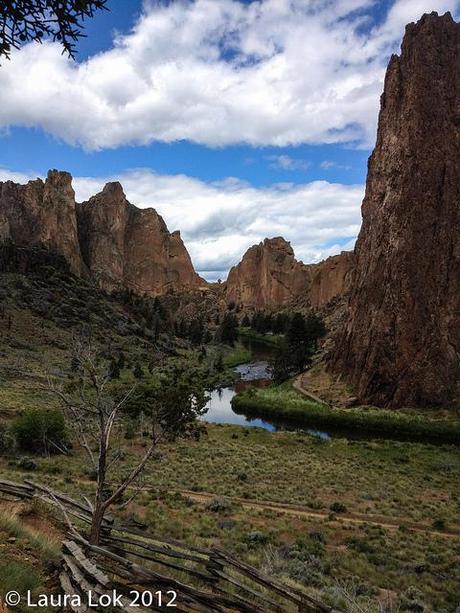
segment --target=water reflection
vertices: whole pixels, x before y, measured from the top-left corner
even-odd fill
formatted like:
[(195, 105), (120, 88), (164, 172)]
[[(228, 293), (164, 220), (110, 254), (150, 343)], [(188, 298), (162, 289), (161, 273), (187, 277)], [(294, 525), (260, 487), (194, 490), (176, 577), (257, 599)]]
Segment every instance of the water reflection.
[[(234, 370), (241, 376), (231, 387), (217, 388), (210, 393), (210, 399), (207, 405), (207, 411), (203, 417), (205, 421), (212, 423), (231, 424), (264, 428), (269, 431), (289, 430), (296, 429), (290, 424), (281, 422), (271, 423), (259, 418), (251, 418), (234, 413), (230, 402), (234, 396), (250, 387), (256, 387), (261, 388), (270, 386), (272, 382), (268, 359), (273, 349), (262, 344), (246, 341), (245, 345), (251, 352), (254, 361), (237, 366)], [(320, 431), (307, 429), (306, 431), (322, 440), (326, 440), (330, 438), (328, 433)]]

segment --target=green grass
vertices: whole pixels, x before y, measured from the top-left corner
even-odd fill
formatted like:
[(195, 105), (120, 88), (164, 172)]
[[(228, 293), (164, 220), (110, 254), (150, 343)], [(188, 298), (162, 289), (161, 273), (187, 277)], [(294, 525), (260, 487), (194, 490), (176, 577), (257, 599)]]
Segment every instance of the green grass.
[(59, 544), (43, 534), (26, 526), (18, 517), (7, 512), (0, 511), (0, 531), (6, 532), (9, 536), (14, 537), (26, 543), (44, 560), (57, 560), (59, 557)]
[(224, 365), (228, 368), (233, 368), (241, 364), (248, 363), (251, 359), (251, 352), (240, 344), (238, 344), (233, 348), (232, 348), (231, 352), (225, 355), (224, 360)]
[(277, 347), (284, 338), (284, 335), (264, 334), (260, 333), (256, 331), (251, 328), (245, 327), (240, 327), (239, 330), (239, 336), (250, 341), (255, 341), (258, 343), (265, 344), (272, 347)]
[(250, 389), (234, 397), (232, 401), (232, 407), (236, 413), (286, 422), (301, 426), (310, 426), (328, 428), (335, 430), (415, 440), (426, 440), (460, 444), (460, 421), (431, 420), (421, 415), (411, 415), (400, 412), (381, 409), (360, 408), (354, 409), (332, 409), (308, 399), (297, 392), (284, 386), (261, 389)]
[[(423, 600), (435, 611), (454, 611), (458, 590), (455, 578), (459, 573), (460, 539), (409, 531), (404, 524), (419, 523), (430, 528), (436, 520), (442, 520), (446, 530), (458, 529), (460, 457), (455, 446), (384, 440), (370, 441), (335, 438), (326, 443), (301, 432), (271, 432), (251, 427), (208, 425), (208, 434), (198, 441), (182, 440), (162, 446), (160, 459), (151, 463), (145, 475), (146, 488), (125, 512), (145, 522), (151, 531), (200, 546), (225, 548), (242, 559), (288, 582), (301, 583), (313, 595), (339, 606), (343, 585), (353, 585), (361, 595), (359, 601), (366, 612), (379, 610), (374, 597), (379, 589), (390, 589), (402, 598), (411, 585), (423, 592)], [(43, 458), (33, 478), (77, 497), (91, 492), (94, 487), (86, 472), (86, 458), (76, 445), (72, 456)], [(289, 516), (276, 511), (243, 508), (241, 504), (199, 505), (177, 490), (206, 491), (216, 498), (231, 497), (299, 504), (325, 513), (323, 518)], [(370, 524), (342, 524), (340, 512), (335, 520), (329, 516), (330, 506), (340, 502), (351, 513), (358, 513), (399, 522), (401, 529), (386, 529)], [(3, 478), (19, 481), (30, 474), (2, 458), (0, 469)], [(138, 441), (128, 441), (124, 448), (126, 466), (143, 450)], [(372, 606), (364, 607), (365, 599), (370, 599)], [(447, 578), (440, 583), (440, 574)]]
[(4, 596), (8, 592), (12, 590), (16, 591), (23, 596), (29, 591), (34, 592), (42, 583), (42, 579), (39, 573), (31, 563), (25, 562), (18, 560), (4, 560), (0, 561), (0, 595)]

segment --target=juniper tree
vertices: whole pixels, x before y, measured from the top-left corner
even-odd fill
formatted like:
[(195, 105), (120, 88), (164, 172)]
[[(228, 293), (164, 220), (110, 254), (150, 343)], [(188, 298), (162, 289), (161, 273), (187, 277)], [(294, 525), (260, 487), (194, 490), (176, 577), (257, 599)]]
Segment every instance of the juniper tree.
[(83, 26), (85, 19), (93, 17), (98, 10), (106, 9), (107, 0), (3, 0), (0, 4), (0, 57), (9, 58), (12, 48), (17, 48), (26, 43), (34, 41), (41, 43), (45, 37), (62, 44), (63, 52), (74, 58), (75, 56), (75, 43), (84, 36), (83, 31)]

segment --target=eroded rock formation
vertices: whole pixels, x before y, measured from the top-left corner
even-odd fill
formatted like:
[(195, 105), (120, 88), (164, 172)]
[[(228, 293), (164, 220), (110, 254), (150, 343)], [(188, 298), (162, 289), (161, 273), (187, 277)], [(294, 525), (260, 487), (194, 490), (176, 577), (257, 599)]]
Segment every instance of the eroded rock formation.
[(11, 182), (0, 183), (0, 244), (22, 247), (42, 246), (64, 257), (74, 274), (92, 276), (104, 289), (128, 288), (142, 294), (155, 295), (177, 290), (199, 287), (205, 283), (195, 272), (189, 255), (178, 232), (169, 233), (165, 223), (154, 209), (139, 209), (128, 202), (119, 183), (108, 183), (102, 192), (81, 205), (76, 205), (71, 174), (52, 170), (44, 182), (40, 179), (21, 185)]
[(85, 270), (80, 251), (75, 208), (75, 195), (72, 186), (72, 178), (69, 173), (50, 170), (45, 182), (40, 179), (30, 181), (25, 185), (20, 185), (10, 181), (0, 183), (0, 239), (2, 243), (10, 242), (19, 246), (27, 246), (42, 245), (57, 252), (65, 257), (72, 271), (76, 274), (83, 274)]
[(262, 242), (249, 248), (244, 255), (240, 263), (230, 270), (226, 284), (226, 297), (227, 303), (239, 304), (249, 308), (260, 309), (280, 308), (290, 305), (298, 296), (308, 294), (310, 282), (310, 273), (309, 268), (295, 259), (293, 250), (289, 242), (280, 237), (266, 239)]
[(460, 26), (449, 15), (439, 16), (434, 13), (423, 17), (418, 23), (407, 26), (400, 56), (393, 56), (388, 67), (382, 99), (376, 148), (369, 161), (366, 192), (362, 207), (363, 223), (355, 249), (356, 265), (349, 306), (350, 312), (345, 330), (338, 342), (331, 361), (332, 370), (346, 374), (362, 401), (387, 406), (445, 404), (455, 397), (460, 371)]
[(335, 298), (344, 294), (349, 290), (354, 264), (354, 254), (351, 252), (342, 252), (339, 254), (328, 258), (312, 268), (312, 277), (310, 293), (310, 298), (311, 306), (315, 309), (322, 308)]
[(231, 269), (226, 284), (226, 303), (234, 303), (253, 310), (278, 310), (286, 307), (311, 306), (316, 309), (323, 307), (333, 298), (344, 293), (347, 289), (353, 262), (353, 254), (345, 252), (314, 265), (306, 265), (296, 259), (290, 243), (280, 237), (265, 240), (247, 250), (240, 263)]
[(205, 283), (195, 272), (189, 255), (178, 232), (169, 233), (165, 223), (161, 216), (152, 208), (140, 209), (128, 202), (121, 186), (118, 182), (108, 183), (100, 193), (78, 207), (79, 228), (83, 255), (90, 272), (104, 289), (112, 289), (122, 286), (140, 293), (151, 295), (163, 294), (171, 290), (197, 287)]

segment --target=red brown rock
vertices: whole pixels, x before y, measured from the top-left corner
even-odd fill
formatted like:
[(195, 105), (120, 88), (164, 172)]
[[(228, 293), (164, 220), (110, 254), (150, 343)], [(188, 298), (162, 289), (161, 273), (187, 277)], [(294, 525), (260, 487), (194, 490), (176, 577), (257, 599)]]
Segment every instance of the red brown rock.
[(269, 238), (247, 250), (239, 264), (230, 270), (225, 286), (226, 304), (233, 303), (252, 310), (278, 310), (288, 307), (312, 307), (316, 309), (322, 308), (335, 297), (343, 294), (347, 291), (354, 259), (352, 253), (345, 251), (318, 264), (306, 265), (296, 259), (291, 244), (281, 237)]
[(363, 223), (355, 250), (356, 266), (350, 300), (348, 322), (332, 356), (331, 368), (346, 375), (355, 388), (360, 400), (382, 406), (446, 404), (455, 397), (460, 371), (460, 24), (455, 23), (449, 13), (441, 17), (434, 13), (423, 17), (418, 23), (407, 26), (400, 57), (393, 55), (388, 67), (382, 99), (376, 148), (369, 161), (366, 195), (362, 207)]
[(290, 244), (281, 237), (267, 239), (247, 250), (239, 264), (230, 270), (226, 284), (226, 297), (227, 303), (235, 303), (251, 309), (261, 309), (282, 308), (291, 304), (301, 295), (308, 293), (310, 282), (310, 273), (308, 267), (295, 259), (293, 250)]
[(319, 309), (325, 306), (333, 299), (346, 293), (349, 289), (354, 265), (354, 254), (351, 252), (342, 252), (339, 254), (328, 258), (317, 265), (312, 266), (312, 278), (310, 292), (310, 298), (311, 306), (315, 309)]
[(92, 276), (98, 281), (99, 285), (109, 290), (121, 287), (131, 289), (135, 292), (154, 296), (172, 291), (198, 287), (206, 283), (195, 272), (189, 255), (181, 239), (179, 232), (170, 233), (160, 215), (152, 208), (140, 209), (128, 202), (121, 186), (118, 182), (108, 183), (100, 193), (78, 207), (79, 230), (83, 256)]
[(72, 178), (69, 173), (50, 169), (45, 183), (40, 179), (30, 181), (25, 185), (19, 185), (10, 181), (0, 183), (0, 241), (5, 242), (10, 242), (19, 246), (42, 245), (57, 252), (65, 257), (72, 271), (76, 274), (83, 274), (85, 269), (81, 255), (78, 237), (75, 204), (75, 195), (71, 184)]

